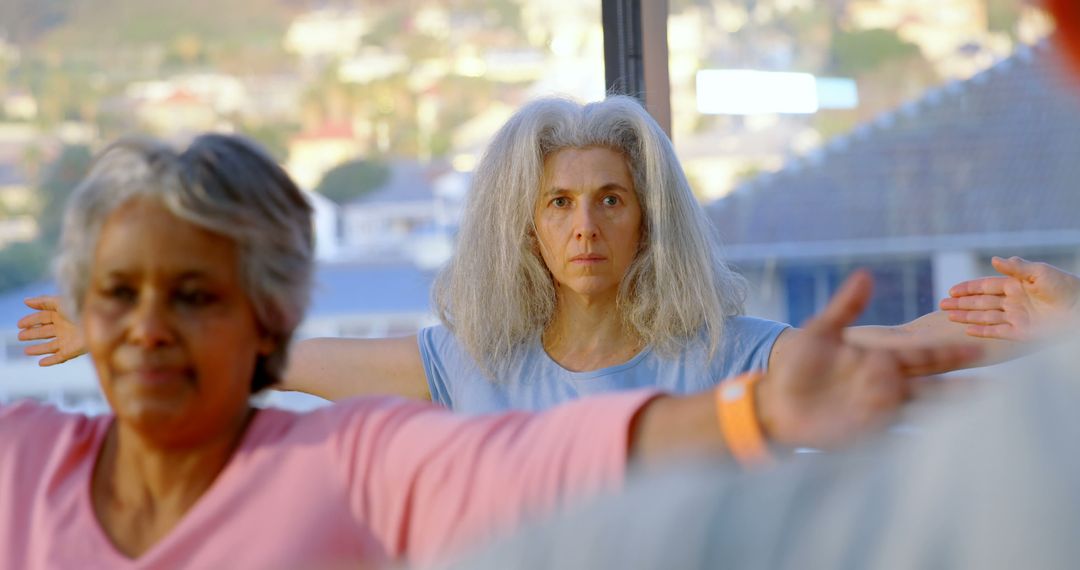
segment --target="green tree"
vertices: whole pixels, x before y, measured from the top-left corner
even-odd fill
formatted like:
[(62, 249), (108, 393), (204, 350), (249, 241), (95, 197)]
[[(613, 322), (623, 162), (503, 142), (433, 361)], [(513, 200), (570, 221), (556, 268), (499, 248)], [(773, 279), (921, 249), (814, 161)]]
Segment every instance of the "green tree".
[(885, 29), (871, 29), (855, 31), (838, 31), (833, 35), (830, 53), (834, 72), (848, 76), (858, 76), (873, 71), (889, 61), (923, 58), (921, 52), (917, 46), (904, 41), (894, 31)]
[(390, 169), (386, 164), (378, 161), (368, 160), (357, 160), (342, 164), (327, 172), (318, 185), (316, 191), (338, 204), (345, 204), (382, 186), (389, 179)]
[(987, 8), (987, 23), (989, 31), (1006, 33), (1015, 39), (1017, 31), (1016, 27), (1021, 15), (1021, 4), (1013, 0), (986, 0)]
[(31, 242), (12, 244), (0, 249), (0, 291), (26, 285), (45, 278), (48, 273), (49, 264), (58, 241), (63, 212), (69, 196), (76, 185), (88, 172), (92, 158), (90, 150), (84, 146), (65, 146), (54, 161), (45, 167), (39, 191), (40, 201), (38, 215), (40, 233), (37, 239)]
[(257, 141), (265, 147), (277, 161), (284, 162), (288, 156), (288, 140), (300, 130), (297, 125), (274, 123), (242, 123), (238, 130), (243, 134)]
[(27, 285), (43, 279), (48, 273), (49, 262), (52, 253), (51, 249), (40, 241), (16, 243), (0, 248), (0, 292)]
[(40, 238), (47, 247), (53, 247), (58, 241), (64, 208), (73, 189), (88, 173), (92, 160), (92, 153), (88, 147), (80, 145), (64, 146), (56, 159), (46, 167), (39, 190), (42, 201), (38, 221), (41, 232)]
[(68, 19), (74, 0), (6, 0), (0, 3), (0, 33), (16, 43), (28, 43), (37, 39), (43, 34), (61, 25)]

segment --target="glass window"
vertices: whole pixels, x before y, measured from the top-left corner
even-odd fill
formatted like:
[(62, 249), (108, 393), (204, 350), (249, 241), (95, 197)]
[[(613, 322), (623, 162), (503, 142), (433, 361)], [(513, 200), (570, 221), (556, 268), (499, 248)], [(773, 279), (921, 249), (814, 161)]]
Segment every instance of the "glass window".
[(750, 305), (759, 315), (797, 324), (819, 309), (844, 276), (856, 267), (869, 267), (877, 279), (876, 296), (862, 322), (892, 325), (932, 309), (953, 283), (992, 272), (990, 255), (1021, 255), (1037, 259), (1060, 259), (1071, 269), (1080, 240), (1080, 221), (1060, 209), (1080, 206), (1072, 186), (1074, 131), (1080, 124), (1080, 91), (1063, 74), (1046, 39), (1053, 24), (1035, 3), (1022, 0), (851, 0), (835, 2), (800, 0), (671, 0), (668, 25), (673, 139), (690, 179), (726, 241), (729, 254), (754, 283)]

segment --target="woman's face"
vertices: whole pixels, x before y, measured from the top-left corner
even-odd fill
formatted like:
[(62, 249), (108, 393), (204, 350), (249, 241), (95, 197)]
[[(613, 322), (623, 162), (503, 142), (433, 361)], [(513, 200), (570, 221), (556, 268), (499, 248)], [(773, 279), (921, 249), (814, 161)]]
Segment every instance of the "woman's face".
[(273, 344), (261, 333), (249, 300), (241, 284), (236, 247), (233, 241), (175, 217), (157, 201), (139, 197), (116, 209), (105, 221), (93, 259), (90, 280), (82, 311), (83, 331), (104, 392), (119, 421), (160, 443), (178, 446), (197, 443), (226, 432), (232, 423), (244, 418), (257, 355), (269, 353)]
[(565, 149), (549, 155), (544, 162), (544, 173), (539, 196), (534, 212), (534, 219), (542, 257), (558, 285), (583, 297), (594, 299), (616, 296), (620, 282), (637, 254), (640, 239), (642, 214), (626, 159), (619, 153), (606, 148), (588, 147)]

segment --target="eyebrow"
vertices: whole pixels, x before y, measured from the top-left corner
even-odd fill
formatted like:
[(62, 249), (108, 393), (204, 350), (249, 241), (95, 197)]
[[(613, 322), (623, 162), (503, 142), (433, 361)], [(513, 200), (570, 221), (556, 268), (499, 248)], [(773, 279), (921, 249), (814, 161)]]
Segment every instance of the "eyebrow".
[[(176, 282), (183, 282), (193, 280), (215, 280), (214, 276), (210, 273), (206, 271), (198, 269), (184, 271), (169, 280)], [(102, 273), (102, 277), (109, 279), (130, 279), (139, 275), (139, 270), (133, 271), (121, 268), (115, 268), (111, 269), (107, 269)]]
[[(631, 190), (616, 182), (608, 182), (596, 189), (597, 191), (604, 192), (617, 191), (615, 192), (631, 193)], [(544, 191), (543, 195), (548, 196), (565, 193), (570, 194), (579, 194), (582, 192), (574, 191), (561, 187), (553, 186)]]

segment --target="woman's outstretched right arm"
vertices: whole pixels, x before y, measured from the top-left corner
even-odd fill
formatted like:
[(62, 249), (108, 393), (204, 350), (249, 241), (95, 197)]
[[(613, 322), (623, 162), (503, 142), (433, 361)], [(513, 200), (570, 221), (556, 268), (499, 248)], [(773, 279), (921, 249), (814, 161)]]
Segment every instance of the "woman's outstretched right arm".
[[(417, 336), (380, 339), (319, 338), (294, 343), (290, 352), (288, 366), (279, 389), (304, 392), (332, 400), (365, 395), (393, 395), (430, 400), (428, 385), (417, 342)], [(35, 311), (18, 321), (20, 341), (40, 340), (44, 342), (28, 346), (24, 351), (29, 356), (43, 356), (39, 363), (42, 367), (60, 364), (86, 353), (85, 343), (80, 330), (63, 311), (57, 296), (44, 295), (25, 300), (27, 306)]]
[(278, 389), (304, 392), (332, 400), (337, 400), (353, 396), (394, 395), (420, 399), (431, 399), (416, 335), (404, 337), (379, 339), (318, 338), (295, 342), (292, 347), (283, 380)]

